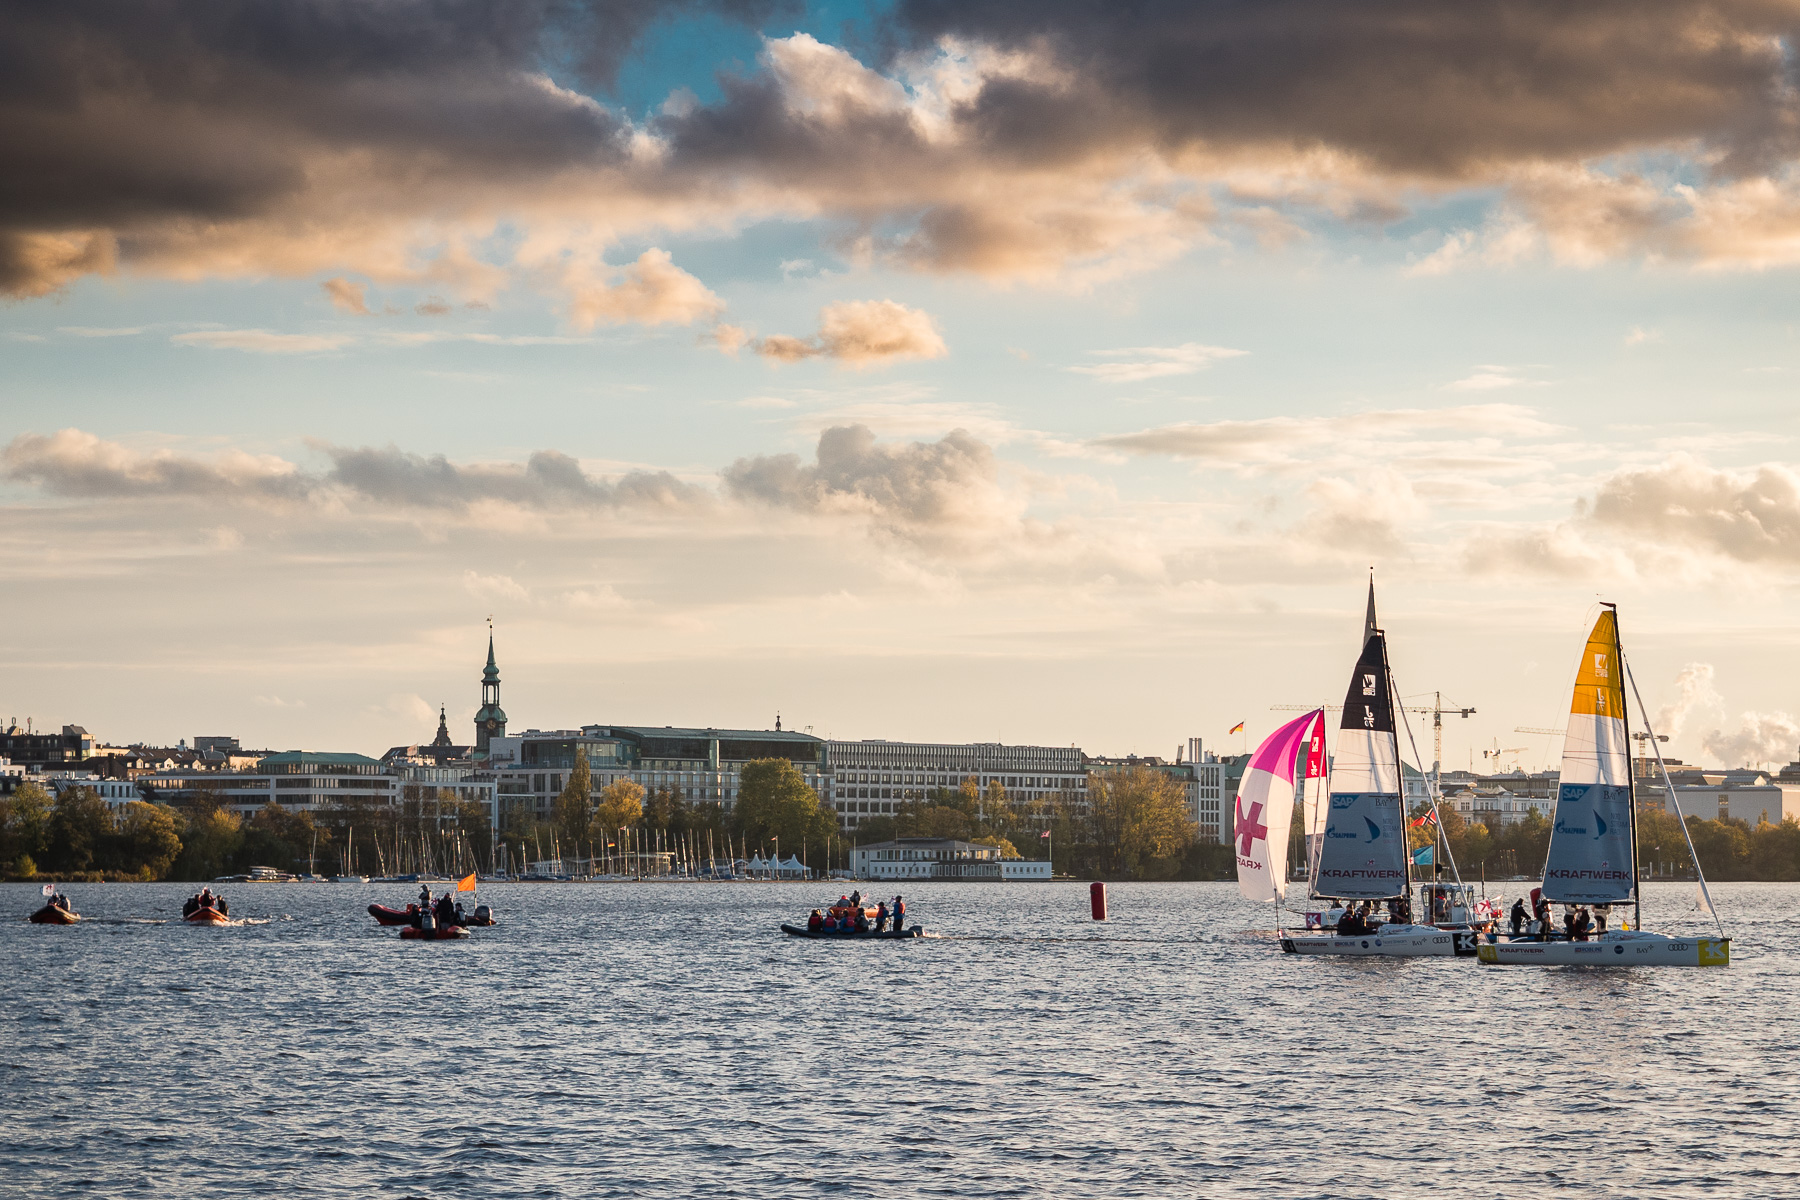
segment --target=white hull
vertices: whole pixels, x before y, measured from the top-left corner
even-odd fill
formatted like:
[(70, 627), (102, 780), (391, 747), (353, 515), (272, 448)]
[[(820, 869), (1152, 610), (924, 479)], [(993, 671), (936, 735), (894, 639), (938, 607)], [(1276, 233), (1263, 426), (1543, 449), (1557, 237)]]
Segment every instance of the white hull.
[(1642, 931), (1612, 931), (1588, 942), (1572, 941), (1536, 942), (1522, 941), (1480, 945), (1477, 958), (1483, 963), (1506, 965), (1671, 966), (1729, 966), (1730, 938), (1677, 937)]
[(1385, 926), (1379, 932), (1358, 936), (1339, 936), (1334, 933), (1284, 933), (1281, 940), (1284, 952), (1300, 954), (1399, 957), (1447, 957), (1459, 955), (1466, 957), (1474, 954), (1477, 935), (1469, 931), (1442, 930), (1429, 926)]

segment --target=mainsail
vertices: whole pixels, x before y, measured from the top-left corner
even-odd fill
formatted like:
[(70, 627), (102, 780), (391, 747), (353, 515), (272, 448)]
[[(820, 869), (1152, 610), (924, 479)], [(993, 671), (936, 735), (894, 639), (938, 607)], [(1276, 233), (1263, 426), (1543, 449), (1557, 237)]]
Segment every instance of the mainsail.
[(1555, 818), (1544, 872), (1543, 895), (1553, 902), (1577, 904), (1610, 904), (1627, 900), (1632, 894), (1632, 825), (1629, 748), (1616, 614), (1610, 607), (1598, 618), (1584, 649), (1574, 690), (1565, 740)]
[(1281, 726), (1260, 744), (1243, 773), (1234, 807), (1234, 833), (1238, 881), (1245, 898), (1260, 901), (1278, 901), (1285, 893), (1287, 849), (1296, 789), (1297, 760), (1305, 753), (1309, 772), (1319, 756), (1309, 753), (1315, 745), (1322, 747), (1323, 710), (1315, 710)]
[(1347, 899), (1384, 899), (1403, 895), (1408, 889), (1408, 863), (1401, 796), (1401, 779), (1384, 635), (1379, 630), (1368, 636), (1348, 689), (1332, 770), (1330, 794), (1314, 884), (1315, 895)]

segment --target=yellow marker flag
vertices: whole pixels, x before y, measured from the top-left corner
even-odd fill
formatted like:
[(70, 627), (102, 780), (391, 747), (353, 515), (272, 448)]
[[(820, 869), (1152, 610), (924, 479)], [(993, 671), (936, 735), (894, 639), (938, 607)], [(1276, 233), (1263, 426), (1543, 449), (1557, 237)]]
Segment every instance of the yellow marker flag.
[(470, 875), (458, 881), (457, 888), (458, 893), (466, 891), (472, 892), (476, 890), (477, 876), (474, 872)]

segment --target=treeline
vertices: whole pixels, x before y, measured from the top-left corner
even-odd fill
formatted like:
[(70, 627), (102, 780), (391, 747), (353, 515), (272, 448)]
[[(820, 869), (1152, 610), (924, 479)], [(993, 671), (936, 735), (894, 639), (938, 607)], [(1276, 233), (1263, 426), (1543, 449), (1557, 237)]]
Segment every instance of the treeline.
[(517, 861), (543, 861), (559, 850), (564, 859), (602, 860), (625, 853), (665, 851), (686, 859), (711, 857), (723, 862), (740, 855), (780, 853), (782, 857), (795, 856), (817, 871), (844, 865), (845, 848), (834, 817), (792, 763), (782, 758), (748, 762), (739, 775), (738, 797), (731, 811), (716, 802), (692, 803), (671, 786), (647, 790), (631, 780), (618, 780), (595, 792), (587, 759), (579, 753), (566, 785), (555, 801), (548, 820), (540, 821), (528, 812), (507, 811), (503, 796), (502, 839)]
[[(1703, 871), (1709, 880), (1800, 882), (1800, 824), (1790, 817), (1778, 824), (1762, 821), (1754, 826), (1740, 819), (1709, 819), (1691, 815), (1684, 820)], [(1546, 859), (1552, 822), (1547, 814), (1532, 807), (1521, 821), (1492, 831), (1483, 823), (1469, 822), (1446, 806), (1440, 808), (1445, 838), (1464, 880), (1473, 880), (1485, 870), (1489, 878), (1513, 875), (1538, 877)], [(1692, 864), (1680, 818), (1658, 809), (1646, 808), (1638, 815), (1638, 856), (1640, 871), (1654, 878), (1691, 878)], [(1410, 835), (1414, 849), (1435, 844), (1430, 825), (1413, 828)], [(1427, 805), (1415, 806), (1414, 819), (1425, 815)]]
[(1213, 879), (1229, 877), (1235, 868), (1230, 846), (1200, 844), (1181, 785), (1166, 775), (1141, 766), (1121, 772), (1092, 775), (1085, 796), (1061, 794), (1046, 802), (1017, 797), (995, 782), (982, 791), (970, 780), (957, 789), (939, 789), (923, 800), (903, 803), (894, 815), (867, 819), (856, 827), (856, 841), (866, 844), (896, 837), (944, 837), (1000, 847), (1003, 854), (1038, 859), (1052, 856), (1054, 873), (1117, 880)]
[(100, 880), (207, 880), (264, 866), (292, 872), (338, 873), (349, 869), (347, 850), (353, 845), (355, 866), (363, 872), (475, 869), (486, 864), (491, 842), (486, 812), (479, 804), (459, 802), (447, 793), (410, 798), (397, 807), (355, 802), (315, 814), (271, 803), (245, 818), (223, 808), (219, 792), (202, 787), (172, 806), (135, 800), (116, 812), (89, 787), (67, 788), (54, 797), (38, 784), (26, 783), (0, 801), (0, 868), (9, 878), (30, 879), (39, 875)]

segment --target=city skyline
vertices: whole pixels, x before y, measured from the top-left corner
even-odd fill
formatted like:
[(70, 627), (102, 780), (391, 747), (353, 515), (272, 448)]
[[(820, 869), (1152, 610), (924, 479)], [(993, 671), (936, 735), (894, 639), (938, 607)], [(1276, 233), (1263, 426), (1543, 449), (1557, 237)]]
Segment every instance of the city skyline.
[[(0, 483), (9, 571), (4, 715), (167, 744), (210, 728), (273, 746), (378, 747), (430, 736), (440, 702), (468, 729), (485, 618), (495, 616), (514, 726), (547, 728), (612, 712), (650, 723), (812, 727), (821, 736), (1053, 744), (1166, 757), (1189, 737), (1273, 726), (1272, 705), (1340, 700), (1373, 564), (1400, 692), (1478, 709), (1445, 727), (1447, 768), (1497, 747), (1553, 767), (1556, 746), (1512, 729), (1561, 726), (1570, 658), (1597, 598), (1616, 601), (1641, 688), (1678, 758), (1728, 766), (1795, 756), (1800, 480), (1794, 466), (1793, 180), (1780, 20), (1751, 8), (1492, 15), (1483, 5), (1409, 24), (1340, 15), (1323, 35), (1284, 7), (1201, 30), (1155, 7), (1096, 25), (1073, 8), (902, 4), (608, 9), (583, 25), (526, 4), (474, 32), (464, 9), (426, 4), (290, 25), (279, 5), (241, 26), (196, 9), (159, 28), (59, 13), (13, 29), (22, 60), (61, 64), (72, 92), (32, 83), (0, 103), (20, 138), (0, 207)], [(1169, 83), (1163, 52), (1215, 64), (1205, 82)], [(1548, 108), (1519, 104), (1501, 81), (1528, 70)]]

